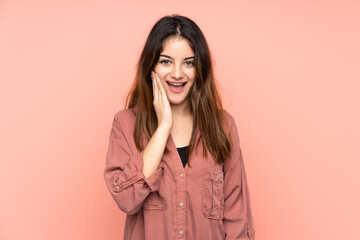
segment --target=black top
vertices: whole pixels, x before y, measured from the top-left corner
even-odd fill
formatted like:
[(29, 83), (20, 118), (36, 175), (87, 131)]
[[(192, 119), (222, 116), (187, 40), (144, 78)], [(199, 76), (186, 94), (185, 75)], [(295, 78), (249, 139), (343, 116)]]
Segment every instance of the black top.
[(184, 168), (185, 168), (186, 163), (187, 163), (186, 153), (187, 149), (188, 146), (183, 147), (177, 148), (179, 154)]

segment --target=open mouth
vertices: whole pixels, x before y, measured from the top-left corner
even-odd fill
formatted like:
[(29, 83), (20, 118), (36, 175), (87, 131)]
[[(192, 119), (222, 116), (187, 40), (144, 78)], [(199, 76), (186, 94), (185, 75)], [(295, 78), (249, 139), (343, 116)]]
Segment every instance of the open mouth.
[(181, 83), (176, 83), (168, 82), (167, 80), (167, 83), (169, 87), (169, 88), (172, 92), (177, 93), (181, 92), (184, 88), (187, 82)]
[(167, 82), (168, 85), (175, 88), (181, 88), (186, 85), (186, 82), (182, 83), (173, 83)]

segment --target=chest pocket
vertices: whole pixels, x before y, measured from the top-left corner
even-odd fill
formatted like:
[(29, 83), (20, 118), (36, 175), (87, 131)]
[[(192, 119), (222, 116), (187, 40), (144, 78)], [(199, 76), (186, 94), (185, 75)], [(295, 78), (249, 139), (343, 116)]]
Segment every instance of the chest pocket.
[(203, 179), (202, 192), (202, 211), (204, 216), (210, 219), (219, 219), (219, 220), (223, 219), (224, 205), (224, 192), (223, 194), (224, 176), (223, 171), (219, 170), (209, 170), (205, 172)]

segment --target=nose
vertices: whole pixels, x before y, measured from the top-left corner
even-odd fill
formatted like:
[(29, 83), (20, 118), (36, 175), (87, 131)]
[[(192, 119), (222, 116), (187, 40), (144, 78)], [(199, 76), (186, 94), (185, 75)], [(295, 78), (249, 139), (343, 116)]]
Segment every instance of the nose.
[(171, 72), (171, 77), (174, 79), (181, 79), (183, 77), (183, 73), (182, 70), (181, 65), (179, 66), (174, 66)]

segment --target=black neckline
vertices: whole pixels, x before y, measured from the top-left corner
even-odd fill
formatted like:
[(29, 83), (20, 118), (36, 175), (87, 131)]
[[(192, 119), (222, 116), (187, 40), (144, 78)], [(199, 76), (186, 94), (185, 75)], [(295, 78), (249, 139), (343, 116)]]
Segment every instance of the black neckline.
[(177, 149), (184, 149), (188, 147), (189, 146), (186, 146), (182, 147), (177, 147)]

